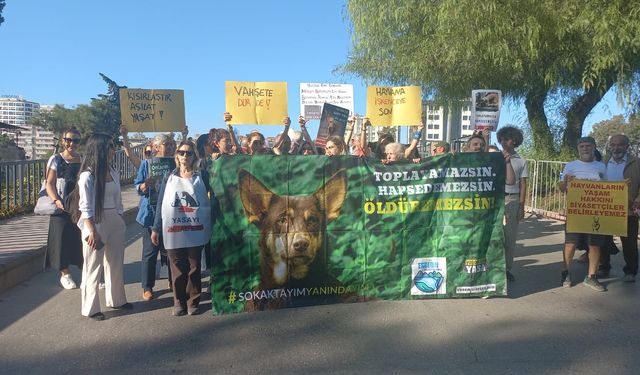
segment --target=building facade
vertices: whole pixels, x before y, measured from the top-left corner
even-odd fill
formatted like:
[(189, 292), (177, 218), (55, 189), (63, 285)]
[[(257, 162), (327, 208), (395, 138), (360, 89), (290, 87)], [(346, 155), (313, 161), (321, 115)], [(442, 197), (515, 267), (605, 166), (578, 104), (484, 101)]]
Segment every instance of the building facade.
[(28, 120), (40, 110), (46, 110), (52, 106), (42, 106), (38, 103), (26, 100), (20, 96), (10, 95), (2, 95), (0, 98), (0, 121), (8, 124), (17, 126), (25, 130), (14, 132), (5, 132), (16, 142), (19, 147), (23, 148), (28, 159), (40, 159), (51, 153), (55, 144), (54, 133), (39, 127), (28, 125)]

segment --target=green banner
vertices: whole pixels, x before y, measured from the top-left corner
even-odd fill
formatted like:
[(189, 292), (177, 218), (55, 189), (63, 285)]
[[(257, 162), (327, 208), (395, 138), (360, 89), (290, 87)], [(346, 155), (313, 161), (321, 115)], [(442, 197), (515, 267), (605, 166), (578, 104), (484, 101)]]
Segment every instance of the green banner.
[(215, 314), (381, 299), (451, 298), (506, 295), (505, 263), (502, 225), (504, 205), (504, 160), (500, 153), (465, 153), (431, 158), (421, 164), (384, 165), (372, 159), (349, 157), (299, 156), (236, 156), (219, 158), (212, 166), (211, 184), (215, 194), (212, 242), (213, 269), (212, 288), (213, 310)]

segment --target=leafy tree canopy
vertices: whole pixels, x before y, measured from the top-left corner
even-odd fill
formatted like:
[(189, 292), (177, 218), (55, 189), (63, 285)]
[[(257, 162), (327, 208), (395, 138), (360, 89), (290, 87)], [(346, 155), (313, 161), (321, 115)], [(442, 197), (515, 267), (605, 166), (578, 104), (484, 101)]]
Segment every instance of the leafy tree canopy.
[(628, 123), (622, 115), (620, 115), (593, 125), (591, 133), (589, 135), (595, 139), (599, 147), (604, 148), (608, 141), (610, 136), (621, 134), (625, 134), (630, 140), (630, 144), (635, 145), (640, 144), (640, 118), (637, 116), (631, 116)]
[[(30, 119), (30, 124), (42, 127), (52, 131), (56, 134), (61, 135), (64, 130), (74, 127), (80, 131), (83, 139), (85, 139), (91, 134), (95, 132), (106, 133), (117, 139), (119, 135), (120, 119), (119, 101), (113, 99), (113, 92), (109, 95), (100, 94), (98, 98), (92, 98), (90, 104), (82, 104), (72, 109), (65, 108), (63, 105), (55, 105), (51, 111), (41, 111), (36, 115)], [(111, 93), (111, 80), (106, 81), (106, 76), (101, 75), (108, 84)]]
[(5, 0), (0, 0), (0, 26), (4, 21), (4, 17), (3, 19), (2, 14), (3, 8), (4, 8), (6, 4), (5, 5)]
[(505, 97), (518, 101), (524, 100), (536, 148), (555, 154), (552, 132), (549, 127), (545, 105), (548, 101), (569, 99), (562, 115), (566, 123), (561, 145), (571, 149), (581, 135), (584, 119), (612, 86), (617, 85), (620, 101), (628, 106), (636, 102), (640, 64), (640, 2), (588, 0), (508, 0), (504, 1), (440, 0), (427, 1), (415, 0), (389, 2), (381, 0), (350, 0), (346, 6), (352, 25), (353, 46), (348, 61), (342, 68), (344, 72), (356, 74), (369, 81), (393, 84), (419, 84), (427, 95), (442, 103), (469, 97), (473, 88), (493, 88), (502, 90)]

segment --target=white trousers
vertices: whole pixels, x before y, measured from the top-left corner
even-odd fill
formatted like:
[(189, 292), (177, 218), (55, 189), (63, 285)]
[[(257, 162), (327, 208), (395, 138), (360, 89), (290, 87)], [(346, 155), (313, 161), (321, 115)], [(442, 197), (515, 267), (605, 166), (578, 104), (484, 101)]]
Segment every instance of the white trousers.
[(100, 250), (91, 249), (83, 238), (83, 253), (84, 259), (82, 272), (81, 295), (82, 306), (81, 311), (82, 316), (91, 316), (101, 311), (99, 297), (99, 284), (104, 268), (105, 290), (105, 303), (107, 307), (120, 307), (127, 302), (124, 287), (124, 280), (123, 269), (125, 241), (125, 224), (122, 218), (115, 209), (105, 209), (98, 231), (105, 246)]

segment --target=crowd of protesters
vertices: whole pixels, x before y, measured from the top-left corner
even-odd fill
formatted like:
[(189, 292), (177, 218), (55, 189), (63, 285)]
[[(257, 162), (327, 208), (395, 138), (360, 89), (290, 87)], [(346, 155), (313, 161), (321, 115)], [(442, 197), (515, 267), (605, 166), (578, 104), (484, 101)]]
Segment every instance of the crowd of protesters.
[[(141, 200), (136, 220), (143, 228), (141, 256), (141, 275), (142, 299), (148, 301), (154, 299), (155, 279), (163, 277), (156, 272), (157, 258), (167, 271), (168, 286), (174, 295), (173, 316), (198, 314), (202, 288), (201, 277), (203, 269), (211, 268), (209, 241), (211, 226), (211, 211), (216, 199), (209, 185), (208, 171), (213, 161), (222, 155), (325, 155), (329, 157), (350, 155), (377, 159), (384, 164), (419, 163), (423, 160), (418, 150), (425, 124), (420, 125), (407, 146), (399, 143), (390, 134), (380, 134), (377, 142), (366, 142), (372, 124), (365, 117), (359, 134), (354, 134), (355, 117), (349, 119), (343, 136), (330, 133), (321, 145), (311, 139), (302, 116), (298, 118), (299, 132), (291, 131), (290, 117), (283, 118), (284, 130), (278, 134), (272, 147), (267, 145), (263, 134), (255, 130), (238, 138), (231, 125), (232, 113), (223, 113), (226, 128), (213, 128), (194, 142), (187, 138), (188, 129), (183, 129), (181, 141), (177, 147), (172, 134), (158, 134), (144, 148), (140, 158), (131, 149), (126, 128), (121, 129), (124, 151), (138, 171), (134, 184)], [(83, 158), (78, 152), (80, 132), (70, 128), (63, 135), (64, 151), (48, 160), (47, 193), (62, 212), (51, 216), (50, 222), (46, 265), (60, 271), (60, 283), (66, 289), (77, 288), (68, 268), (72, 264), (82, 269), (81, 298), (81, 314), (96, 320), (104, 320), (97, 294), (104, 278), (105, 306), (116, 309), (131, 309), (124, 292), (123, 264), (124, 248), (124, 226), (118, 174), (110, 165), (115, 150), (114, 141), (108, 135), (94, 134), (86, 142)], [(566, 165), (560, 187), (565, 192), (569, 181), (574, 178), (596, 180), (627, 181), (629, 185), (629, 234), (621, 238), (625, 261), (625, 282), (634, 282), (638, 268), (638, 218), (636, 213), (640, 210), (640, 160), (628, 154), (629, 139), (624, 134), (611, 137), (612, 156), (603, 162), (595, 160), (595, 140), (587, 136), (578, 141), (579, 159)], [(507, 125), (497, 132), (497, 139), (503, 150), (489, 144), (489, 131), (476, 132), (468, 138), (460, 152), (502, 152), (505, 163), (505, 202), (504, 233), (506, 277), (509, 282), (514, 282), (513, 261), (519, 221), (523, 220), (528, 176), (527, 164), (515, 150), (523, 141), (522, 131)], [(589, 270), (583, 284), (597, 291), (606, 290), (596, 276), (609, 277), (610, 261), (609, 254), (615, 246), (611, 237), (566, 232), (563, 259), (562, 284), (567, 287), (572, 285), (570, 269), (576, 247), (581, 241), (588, 245)], [(197, 212), (201, 226), (191, 232), (173, 232), (170, 219), (180, 215), (186, 205)], [(439, 157), (453, 151), (446, 141), (431, 142), (427, 156)], [(74, 193), (78, 196), (76, 213), (65, 207), (66, 198)], [(159, 166), (164, 168), (158, 174), (153, 168)], [(57, 187), (57, 181), (63, 181), (63, 189)], [(203, 248), (206, 262), (202, 266)]]

